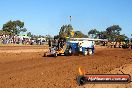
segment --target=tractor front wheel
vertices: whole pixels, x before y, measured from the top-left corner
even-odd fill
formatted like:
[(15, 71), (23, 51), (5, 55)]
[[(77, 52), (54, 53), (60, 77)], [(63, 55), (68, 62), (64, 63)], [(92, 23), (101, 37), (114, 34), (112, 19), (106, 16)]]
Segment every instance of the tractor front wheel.
[(84, 54), (85, 57), (88, 53), (87, 49), (85, 49)]
[(47, 57), (47, 53), (45, 51), (44, 56), (45, 57)]

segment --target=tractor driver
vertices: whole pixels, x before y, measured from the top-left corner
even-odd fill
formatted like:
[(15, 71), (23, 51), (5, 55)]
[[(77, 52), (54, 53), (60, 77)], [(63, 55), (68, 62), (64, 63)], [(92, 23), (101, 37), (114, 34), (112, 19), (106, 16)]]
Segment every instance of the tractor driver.
[(50, 48), (51, 46), (51, 40), (49, 38), (48, 44)]
[(63, 38), (60, 43), (60, 47), (63, 48), (64, 44)]
[(65, 41), (63, 39), (59, 39), (58, 44), (58, 48), (59, 50), (63, 48)]

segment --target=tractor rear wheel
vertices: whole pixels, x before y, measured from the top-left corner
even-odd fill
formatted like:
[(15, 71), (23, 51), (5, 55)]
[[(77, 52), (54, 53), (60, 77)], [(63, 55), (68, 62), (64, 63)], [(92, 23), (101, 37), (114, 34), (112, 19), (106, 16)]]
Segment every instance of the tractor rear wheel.
[(57, 57), (57, 53), (54, 53), (54, 57)]
[(88, 50), (89, 54), (89, 55), (93, 55), (93, 53), (92, 49), (90, 49)]
[(67, 56), (72, 55), (72, 49), (71, 48), (67, 50), (66, 50), (64, 54)]

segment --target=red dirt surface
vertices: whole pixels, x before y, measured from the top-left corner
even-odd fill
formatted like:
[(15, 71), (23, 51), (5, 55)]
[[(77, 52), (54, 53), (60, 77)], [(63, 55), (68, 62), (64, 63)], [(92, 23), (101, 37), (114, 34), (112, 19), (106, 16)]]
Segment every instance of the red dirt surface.
[[(87, 72), (89, 74), (100, 74), (107, 73), (111, 71), (116, 68), (118, 68), (126, 64), (132, 64), (132, 50), (117, 49), (105, 48), (96, 48), (95, 53), (95, 55), (91, 56), (85, 56), (81, 55), (77, 56), (59, 56), (55, 58), (53, 57), (43, 57), (44, 51), (49, 50), (44, 46), (27, 46), (23, 47), (19, 46), (16, 47), (12, 46), (7, 46), (9, 47), (2, 46), (4, 47), (0, 47), (0, 88), (74, 88), (78, 87), (77, 83), (76, 82), (76, 78), (78, 74), (78, 69), (80, 66), (84, 68)], [(26, 51), (26, 52), (23, 51), (27, 50)]]

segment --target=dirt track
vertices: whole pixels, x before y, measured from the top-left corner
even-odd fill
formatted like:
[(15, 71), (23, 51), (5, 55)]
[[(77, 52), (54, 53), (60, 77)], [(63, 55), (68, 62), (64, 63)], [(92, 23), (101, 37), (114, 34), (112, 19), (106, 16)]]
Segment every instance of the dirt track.
[[(78, 74), (78, 67), (80, 66), (84, 68), (88, 73), (88, 74), (99, 73), (104, 74), (102, 73), (107, 73), (126, 64), (132, 64), (132, 50), (115, 49), (101, 48), (97, 48), (94, 56), (81, 56), (83, 55), (77, 56), (70, 56), (68, 57), (64, 56), (60, 56), (56, 58), (52, 57), (43, 57), (43, 52), (48, 49), (46, 48), (41, 46), (37, 46), (19, 47), (7, 46), (9, 47), (0, 47), (1, 52), (0, 55), (0, 88), (75, 88), (79, 86), (76, 83), (76, 77)], [(1, 51), (6, 51), (9, 53), (3, 52)], [(14, 51), (17, 51), (14, 53), (10, 53)], [(27, 51), (25, 53), (24, 50), (26, 50)], [(44, 51), (41, 49), (44, 48)], [(21, 53), (16, 53), (16, 52), (20, 52)], [(32, 51), (37, 51), (35, 52)]]

